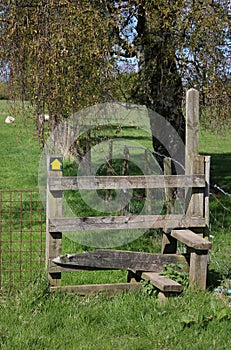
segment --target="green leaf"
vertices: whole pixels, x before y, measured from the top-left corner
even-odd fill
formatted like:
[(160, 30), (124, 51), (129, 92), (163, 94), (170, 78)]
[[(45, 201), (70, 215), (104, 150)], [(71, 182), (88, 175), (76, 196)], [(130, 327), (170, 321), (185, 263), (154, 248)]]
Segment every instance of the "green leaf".
[(230, 320), (231, 316), (230, 311), (228, 309), (224, 308), (222, 309), (217, 313), (216, 314), (217, 321), (218, 320), (220, 321), (225, 319)]

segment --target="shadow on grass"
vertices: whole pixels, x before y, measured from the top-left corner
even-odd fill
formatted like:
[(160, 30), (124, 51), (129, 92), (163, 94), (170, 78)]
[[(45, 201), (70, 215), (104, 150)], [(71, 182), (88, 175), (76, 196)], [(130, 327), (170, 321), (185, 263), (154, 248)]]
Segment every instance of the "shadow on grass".
[(215, 184), (222, 188), (225, 192), (231, 193), (231, 153), (223, 153), (219, 154), (207, 154), (211, 156), (211, 185), (212, 189)]
[(214, 288), (219, 287), (226, 276), (220, 272), (216, 271), (212, 269), (208, 271), (207, 282), (207, 287), (209, 290), (213, 290)]

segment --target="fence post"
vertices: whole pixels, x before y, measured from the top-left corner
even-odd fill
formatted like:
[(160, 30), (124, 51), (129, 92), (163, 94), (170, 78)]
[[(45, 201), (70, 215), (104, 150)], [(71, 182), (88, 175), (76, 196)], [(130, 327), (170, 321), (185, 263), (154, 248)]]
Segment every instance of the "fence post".
[(129, 162), (130, 156), (129, 149), (125, 144), (124, 149), (124, 157), (122, 165), (122, 169), (121, 174), (122, 175), (128, 176), (129, 174)]
[[(108, 158), (106, 159), (107, 163), (106, 165), (107, 167), (107, 176), (111, 176), (113, 173), (112, 159), (113, 157), (113, 141), (111, 138), (108, 142)], [(112, 190), (108, 189), (106, 191), (106, 195), (105, 197), (106, 201), (110, 201), (112, 193)]]
[[(128, 176), (129, 174), (129, 164), (130, 154), (129, 149), (125, 144), (124, 149), (124, 157), (122, 165), (121, 174), (123, 176)], [(120, 215), (126, 215), (127, 211), (129, 211), (129, 207), (128, 205), (124, 205), (126, 206), (120, 211)], [(126, 194), (124, 191), (124, 195), (126, 198)], [(122, 200), (124, 200), (123, 198)]]
[[(152, 213), (152, 197), (153, 193), (152, 189), (148, 188), (146, 188), (146, 213), (147, 215), (151, 215)], [(145, 149), (145, 175), (150, 175), (152, 174), (151, 167), (150, 151), (149, 149)]]
[(206, 183), (205, 198), (205, 204), (204, 202), (205, 210), (205, 216), (207, 228), (207, 232), (209, 228), (209, 202), (210, 184), (210, 167), (211, 157), (209, 156), (205, 156), (205, 179)]
[[(199, 131), (199, 92), (194, 89), (187, 90), (186, 99), (186, 122), (185, 167), (185, 175), (204, 174), (205, 166), (205, 158), (198, 155), (199, 151), (198, 133)], [(207, 268), (208, 262), (208, 251), (199, 251), (195, 250), (190, 250), (190, 283), (195, 285), (202, 290), (206, 289)], [(186, 215), (193, 217), (204, 217), (204, 200), (205, 194), (199, 189), (189, 189), (186, 194)], [(196, 230), (198, 234), (203, 234), (203, 230), (199, 231)]]
[[(177, 247), (177, 240), (168, 234), (171, 229), (167, 229), (167, 230), (163, 228), (162, 247), (161, 253), (163, 254), (167, 254), (176, 253)], [(166, 213), (169, 214), (173, 214), (174, 208), (174, 189), (172, 188), (165, 188), (166, 209)], [(163, 165), (164, 163), (164, 175), (172, 175), (172, 162), (170, 158), (164, 158)]]
[(57, 286), (61, 285), (61, 272), (57, 266), (50, 261), (62, 254), (62, 232), (55, 232), (51, 233), (49, 230), (49, 218), (55, 218), (62, 217), (62, 191), (50, 191), (49, 184), (49, 178), (62, 176), (62, 160), (58, 157), (52, 157), (48, 156), (47, 161), (47, 181), (46, 204), (46, 266), (48, 274), (49, 281), (51, 286)]

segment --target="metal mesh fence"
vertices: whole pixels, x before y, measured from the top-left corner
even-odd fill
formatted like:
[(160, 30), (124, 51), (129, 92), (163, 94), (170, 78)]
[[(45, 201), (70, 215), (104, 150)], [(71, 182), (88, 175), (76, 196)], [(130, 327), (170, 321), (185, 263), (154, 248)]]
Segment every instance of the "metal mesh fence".
[(0, 193), (0, 288), (1, 292), (19, 289), (25, 284), (33, 280), (38, 272), (44, 269), (45, 263), (45, 232), (46, 228), (45, 221), (45, 212), (40, 198), (39, 191), (13, 191), (1, 190)]

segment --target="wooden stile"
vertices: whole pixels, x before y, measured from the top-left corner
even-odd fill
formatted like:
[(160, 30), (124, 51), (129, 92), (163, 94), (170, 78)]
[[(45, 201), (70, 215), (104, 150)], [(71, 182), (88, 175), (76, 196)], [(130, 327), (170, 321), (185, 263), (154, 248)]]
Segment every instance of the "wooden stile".
[[(202, 290), (206, 288), (208, 257), (208, 252), (211, 248), (211, 244), (203, 237), (209, 225), (209, 181), (210, 157), (200, 156), (198, 152), (199, 106), (199, 94), (197, 90), (191, 89), (187, 92), (186, 101), (186, 134), (185, 157), (185, 175), (171, 175), (171, 159), (164, 160), (165, 168), (165, 175), (151, 175), (146, 167), (148, 175), (138, 176), (128, 176), (129, 149), (124, 150), (123, 176), (112, 176), (111, 168), (112, 150), (112, 143), (109, 142), (108, 176), (91, 176), (88, 159), (86, 176), (76, 177), (62, 177), (62, 171), (50, 171), (50, 159), (48, 159), (47, 182), (47, 212), (46, 263), (52, 292), (57, 291), (65, 291), (76, 292), (80, 294), (99, 293), (105, 292), (110, 294), (119, 291), (137, 290), (141, 288), (140, 283), (121, 283), (97, 285), (75, 286), (61, 286), (61, 273), (82, 270), (120, 269), (129, 271), (129, 281), (136, 281), (135, 275), (149, 280), (165, 295), (172, 292), (181, 292), (182, 288), (179, 284), (158, 274), (167, 263), (183, 264), (185, 270), (189, 270), (190, 285), (196, 285)], [(62, 232), (109, 230), (125, 230), (146, 229), (151, 228), (161, 229), (164, 231), (162, 245), (162, 254), (156, 254), (111, 250), (100, 250), (79, 254), (70, 254), (62, 255)], [(111, 190), (141, 189), (146, 189), (148, 205), (146, 215), (131, 215), (84, 217), (62, 217), (62, 191), (69, 190), (107, 190), (109, 195)], [(154, 188), (165, 188), (167, 213), (163, 215), (152, 215), (151, 211), (153, 198), (150, 194)], [(185, 212), (181, 214), (174, 213), (173, 190), (181, 187), (185, 193)], [(176, 254), (178, 240), (187, 246), (188, 255)], [(120, 213), (127, 213), (127, 209)]]

